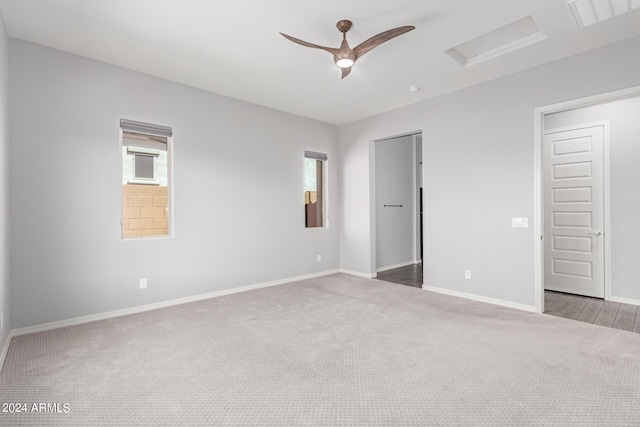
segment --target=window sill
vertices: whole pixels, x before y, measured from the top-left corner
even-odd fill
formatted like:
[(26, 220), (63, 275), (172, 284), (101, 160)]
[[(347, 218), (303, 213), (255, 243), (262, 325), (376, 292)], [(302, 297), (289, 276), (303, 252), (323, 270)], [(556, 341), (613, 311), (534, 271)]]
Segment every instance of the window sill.
[(124, 242), (125, 241), (132, 241), (151, 240), (174, 239), (173, 235), (159, 235), (153, 236), (155, 235), (149, 235), (151, 236), (147, 236), (125, 237), (121, 237), (120, 240)]
[(160, 184), (160, 182), (151, 180), (138, 180), (134, 179), (132, 180), (128, 180), (127, 183), (130, 184), (150, 185), (154, 185), (159, 186)]

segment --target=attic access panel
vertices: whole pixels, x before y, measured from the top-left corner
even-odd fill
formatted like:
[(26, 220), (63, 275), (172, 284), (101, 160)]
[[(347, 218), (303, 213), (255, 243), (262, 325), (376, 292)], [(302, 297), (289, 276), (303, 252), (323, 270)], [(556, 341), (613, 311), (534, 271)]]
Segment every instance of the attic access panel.
[(444, 51), (466, 67), (468, 67), (522, 48), (546, 39), (547, 38), (535, 21), (531, 15), (523, 18), (494, 30)]

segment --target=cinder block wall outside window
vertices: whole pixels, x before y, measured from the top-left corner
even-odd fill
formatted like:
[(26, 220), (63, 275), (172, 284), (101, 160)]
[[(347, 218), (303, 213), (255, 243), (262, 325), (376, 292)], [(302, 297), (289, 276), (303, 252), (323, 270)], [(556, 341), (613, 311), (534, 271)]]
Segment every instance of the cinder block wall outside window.
[(125, 184), (123, 188), (123, 237), (135, 237), (168, 235), (168, 197), (167, 186), (144, 185), (132, 184)]

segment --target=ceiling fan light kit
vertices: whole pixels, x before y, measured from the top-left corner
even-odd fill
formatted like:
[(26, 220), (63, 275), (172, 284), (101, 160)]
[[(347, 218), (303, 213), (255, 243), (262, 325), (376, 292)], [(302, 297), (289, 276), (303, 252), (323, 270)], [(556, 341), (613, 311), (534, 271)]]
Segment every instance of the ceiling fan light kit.
[(336, 58), (335, 62), (338, 67), (341, 68), (350, 68), (354, 63), (354, 59), (350, 58), (344, 58), (338, 59)]
[(340, 48), (332, 48), (309, 43), (283, 33), (279, 33), (284, 37), (295, 43), (308, 47), (324, 50), (330, 53), (334, 56), (334, 62), (341, 70), (343, 79), (351, 72), (351, 68), (360, 57), (374, 48), (387, 41), (398, 36), (415, 29), (415, 26), (405, 26), (392, 29), (373, 36), (357, 46), (353, 49), (351, 49), (346, 39), (346, 33), (352, 28), (352, 22), (348, 20), (341, 20), (336, 25), (337, 29), (343, 34), (343, 39)]

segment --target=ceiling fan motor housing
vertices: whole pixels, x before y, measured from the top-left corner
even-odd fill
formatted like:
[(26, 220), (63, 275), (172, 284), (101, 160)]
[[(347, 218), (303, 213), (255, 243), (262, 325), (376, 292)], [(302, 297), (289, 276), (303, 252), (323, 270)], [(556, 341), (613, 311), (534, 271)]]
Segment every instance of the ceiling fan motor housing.
[(343, 40), (341, 45), (340, 50), (334, 57), (334, 61), (338, 67), (342, 68), (346, 68), (351, 67), (357, 58), (355, 53), (349, 46), (346, 40)]

